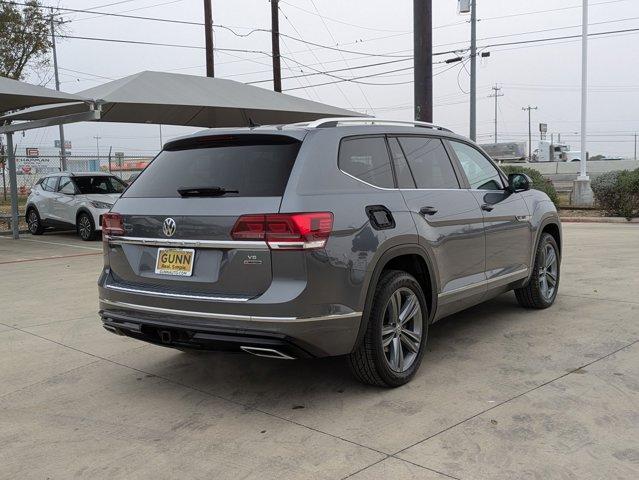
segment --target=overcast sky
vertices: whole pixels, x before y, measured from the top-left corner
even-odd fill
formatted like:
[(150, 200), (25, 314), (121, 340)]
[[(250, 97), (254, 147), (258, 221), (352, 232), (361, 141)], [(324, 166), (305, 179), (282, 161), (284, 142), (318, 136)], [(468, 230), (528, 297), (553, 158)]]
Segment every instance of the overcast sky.
[[(348, 71), (353, 67), (399, 59), (412, 53), (412, 0), (281, 0), (280, 32), (290, 36), (359, 53), (346, 53), (307, 45), (290, 38), (282, 38), (283, 72), (283, 76), (298, 75), (316, 70), (341, 70), (334, 75), (352, 77), (412, 67), (412, 60)], [(532, 115), (534, 134), (540, 121), (548, 124), (548, 131), (558, 133), (578, 151), (581, 46), (579, 39), (552, 44), (536, 43), (485, 48), (491, 57), (478, 61), (478, 142), (493, 142), (494, 102), (488, 96), (494, 83), (499, 85), (504, 96), (499, 98), (499, 141), (526, 140), (528, 130), (527, 115), (522, 106), (538, 106)], [(590, 38), (589, 49), (589, 152), (632, 157), (634, 132), (639, 131), (639, 63), (637, 59), (638, 32)], [(195, 49), (110, 43), (67, 38), (59, 40), (58, 55), (63, 91), (76, 92), (144, 70), (153, 70), (205, 75), (204, 50)], [(581, 0), (478, 0), (478, 46), (581, 33)], [(411, 119), (413, 98), (412, 69), (361, 79), (365, 84), (346, 82), (321, 86), (312, 86), (336, 80), (323, 75), (284, 80), (283, 89), (294, 95), (387, 118)], [(204, 27), (119, 18), (83, 13), (64, 13), (67, 35), (204, 46)], [(154, 155), (160, 147), (159, 126), (98, 123), (65, 126), (66, 138), (73, 142), (73, 155), (95, 153), (97, 135), (101, 152), (124, 151), (128, 154)], [(468, 64), (434, 64), (434, 121), (468, 136)], [(203, 0), (60, 0), (56, 5), (77, 10), (112, 4), (97, 11), (202, 22)], [(213, 0), (213, 23), (230, 27), (238, 34), (244, 35), (254, 28), (270, 28), (270, 3), (266, 0)], [(457, 14), (457, 0), (433, 0), (434, 52), (468, 48), (470, 35), (469, 16)], [(639, 28), (639, 0), (590, 0), (590, 32)], [(216, 51), (216, 76), (247, 82), (271, 79), (270, 58), (264, 54)], [(221, 48), (270, 51), (270, 35), (259, 31), (243, 37), (222, 28), (215, 28), (215, 45)], [(57, 128), (47, 128), (16, 137), (21, 155), (26, 147), (40, 147), (41, 154), (52, 153), (53, 140), (58, 138)], [(194, 129), (163, 126), (164, 141)], [(53, 87), (52, 68), (46, 75), (31, 75), (27, 80)], [(456, 55), (449, 54), (435, 56), (436, 63)], [(273, 88), (269, 80), (259, 86)]]

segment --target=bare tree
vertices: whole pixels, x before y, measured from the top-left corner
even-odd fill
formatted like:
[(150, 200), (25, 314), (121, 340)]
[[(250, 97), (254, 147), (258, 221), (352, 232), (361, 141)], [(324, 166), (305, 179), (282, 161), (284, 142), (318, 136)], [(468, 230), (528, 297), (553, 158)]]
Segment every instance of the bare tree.
[(38, 72), (48, 67), (49, 63), (49, 53), (51, 48), (50, 27), (50, 16), (46, 14), (39, 0), (26, 0), (23, 5), (17, 4), (9, 0), (0, 0), (0, 75), (18, 80), (22, 79), (29, 70)]

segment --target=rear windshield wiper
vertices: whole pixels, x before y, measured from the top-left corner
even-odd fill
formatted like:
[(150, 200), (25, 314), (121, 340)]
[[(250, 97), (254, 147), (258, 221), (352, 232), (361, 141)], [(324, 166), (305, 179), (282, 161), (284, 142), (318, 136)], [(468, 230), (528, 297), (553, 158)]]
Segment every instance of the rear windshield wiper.
[(178, 193), (183, 197), (209, 197), (222, 196), (231, 193), (239, 194), (239, 190), (228, 190), (222, 187), (216, 186), (210, 186), (208, 187), (181, 187), (177, 189)]

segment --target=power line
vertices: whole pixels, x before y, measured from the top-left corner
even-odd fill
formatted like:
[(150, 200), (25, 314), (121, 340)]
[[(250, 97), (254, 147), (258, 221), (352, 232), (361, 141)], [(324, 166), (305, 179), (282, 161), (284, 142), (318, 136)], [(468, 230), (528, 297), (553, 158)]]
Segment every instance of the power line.
[[(412, 70), (413, 67), (402, 68), (383, 72), (379, 72), (374, 74), (364, 75), (347, 79), (341, 79), (334, 81), (311, 85), (314, 87), (340, 83), (344, 81), (359, 83), (367, 85), (387, 86), (394, 85), (403, 85), (413, 83), (413, 80), (405, 81), (401, 82), (383, 83), (361, 82), (357, 82), (363, 78), (368, 78), (383, 75), (387, 73), (392, 73), (402, 71)], [(457, 66), (458, 65), (454, 64), (433, 74), (433, 76), (436, 76)], [(300, 87), (293, 87), (295, 88), (282, 89), (286, 91), (296, 90)], [(444, 62), (432, 62), (435, 63), (446, 63)]]
[[(317, 6), (314, 0), (310, 0), (313, 7), (317, 13), (320, 17), (325, 28), (331, 39), (335, 43), (337, 43), (329, 28), (324, 19), (321, 15)], [(374, 116), (375, 112), (371, 104), (369, 99), (360, 84), (356, 85), (364, 99), (371, 109)], [(346, 66), (350, 67), (349, 63), (346, 60), (342, 51), (339, 52), (339, 53)]]
[[(87, 10), (66, 8), (62, 7), (52, 7), (58, 10), (75, 13), (93, 13), (107, 16), (143, 20), (165, 22), (167, 23), (200, 26), (205, 25), (201, 22), (189, 21), (152, 17), (146, 17), (142, 16), (103, 12), (92, 12)], [(325, 45), (309, 41), (296, 37), (280, 33), (279, 35), (295, 41), (320, 48), (346, 53), (350, 53), (367, 56), (376, 57), (409, 57), (409, 55), (397, 55), (381, 54), (365, 52), (361, 52), (343, 49), (329, 45)], [(271, 30), (262, 28), (253, 29), (245, 34), (240, 34), (228, 26), (214, 23), (213, 28), (221, 28), (231, 32), (237, 36), (246, 37), (254, 33), (271, 33)], [(9, 1), (6, 3), (25, 6), (23, 3)]]
[[(85, 37), (66, 35), (58, 35), (59, 38), (77, 39), (91, 41), (99, 41), (116, 43), (146, 45), (195, 49), (205, 49), (201, 46), (129, 40), (113, 39), (97, 37)], [(480, 50), (491, 48), (504, 46), (533, 44), (543, 42), (554, 42), (560, 40), (568, 40), (581, 38), (581, 35), (567, 35), (569, 36), (549, 37), (538, 39), (525, 40), (484, 45), (477, 48)], [(607, 35), (611, 35), (627, 33), (635, 33), (639, 31), (639, 28), (633, 28), (619, 30), (589, 33), (590, 37), (601, 37)], [(271, 53), (257, 50), (218, 48), (214, 49), (221, 52), (254, 53), (271, 57)], [(382, 75), (385, 73), (392, 73), (399, 70), (393, 70), (388, 72), (382, 72), (362, 77), (355, 77), (352, 79), (338, 79), (338, 81), (319, 84), (313, 86), (320, 86), (347, 81), (351, 81), (361, 78), (368, 78), (372, 76)], [(468, 48), (433, 53), (434, 56), (463, 52), (468, 50)], [(312, 70), (309, 66), (290, 58), (288, 58), (296, 63)], [(375, 84), (378, 85), (395, 85), (411, 83), (412, 82), (400, 82), (392, 84)], [(307, 74), (306, 76), (325, 73), (317, 70), (315, 74)], [(405, 61), (410, 60), (410, 56), (402, 60)], [(363, 66), (359, 66), (351, 68), (364, 68)], [(403, 70), (407, 70), (413, 67), (409, 67)], [(301, 74), (298, 78), (302, 78)]]
[(337, 19), (322, 15), (318, 11), (314, 12), (305, 9), (293, 4), (283, 0), (281, 2), (291, 7), (304, 12), (312, 15), (317, 16), (323, 20), (328, 20), (336, 23), (366, 30), (397, 33), (412, 33), (402, 30), (395, 30), (383, 29), (368, 27), (343, 21)]

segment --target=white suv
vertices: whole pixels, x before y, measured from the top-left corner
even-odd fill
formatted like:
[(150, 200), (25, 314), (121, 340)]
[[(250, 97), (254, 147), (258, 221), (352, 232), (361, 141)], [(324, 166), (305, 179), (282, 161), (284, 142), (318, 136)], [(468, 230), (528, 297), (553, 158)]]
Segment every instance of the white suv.
[(80, 173), (62, 172), (42, 177), (33, 188), (27, 200), (26, 219), (30, 233), (34, 235), (40, 235), (48, 228), (62, 228), (75, 227), (81, 239), (87, 241), (95, 239), (97, 231), (101, 230), (101, 216), (108, 211), (126, 188), (126, 184), (113, 175), (106, 173)]

